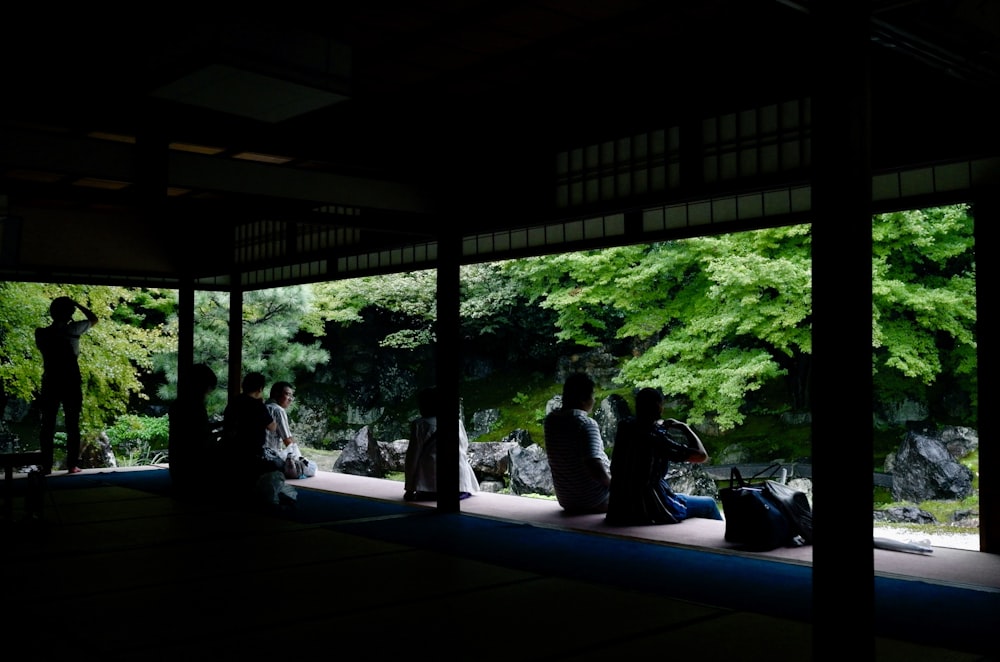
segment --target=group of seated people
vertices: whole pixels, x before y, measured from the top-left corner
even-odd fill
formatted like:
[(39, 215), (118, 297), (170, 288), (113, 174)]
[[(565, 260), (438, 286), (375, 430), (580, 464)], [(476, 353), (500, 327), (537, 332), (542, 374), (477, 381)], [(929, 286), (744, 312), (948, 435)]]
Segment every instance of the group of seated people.
[[(180, 497), (202, 498), (227, 496), (248, 504), (274, 504), (285, 507), (293, 506), (297, 497), (296, 488), (285, 483), (283, 468), (284, 459), (289, 453), (300, 454), (290, 427), (287, 411), (294, 398), (294, 386), (288, 381), (276, 381), (271, 386), (268, 399), (263, 398), (267, 378), (260, 372), (247, 372), (241, 383), (241, 392), (226, 405), (221, 433), (215, 429), (206, 408), (206, 400), (219, 383), (214, 372), (207, 364), (195, 364), (179, 385), (178, 397), (171, 406), (169, 417), (169, 470), (174, 491)], [(219, 474), (219, 480), (208, 481), (207, 471)]]
[(709, 457), (700, 439), (690, 426), (675, 419), (663, 419), (664, 398), (657, 389), (641, 388), (636, 395), (635, 414), (622, 419), (616, 431), (612, 460), (607, 456), (598, 424), (590, 415), (595, 403), (595, 383), (586, 373), (571, 373), (564, 382), (561, 407), (547, 414), (544, 424), (545, 443), (556, 497), (563, 509), (570, 513), (605, 513), (608, 523), (619, 525), (663, 524), (676, 523), (692, 517), (723, 519), (714, 498), (674, 493), (666, 478), (670, 462), (704, 463)]
[[(557, 502), (567, 513), (605, 513), (608, 523), (622, 525), (677, 523), (691, 517), (723, 519), (714, 498), (674, 493), (666, 478), (670, 462), (704, 463), (709, 457), (698, 435), (685, 422), (663, 417), (664, 398), (657, 389), (641, 388), (635, 397), (635, 414), (624, 418), (617, 427), (612, 460), (607, 456), (598, 424), (590, 415), (595, 403), (595, 382), (585, 372), (571, 373), (564, 382), (561, 406), (548, 414), (544, 422), (545, 444)], [(270, 447), (282, 455), (297, 447), (286, 412), (295, 395), (291, 383), (281, 381), (273, 383), (268, 402), (263, 399), (265, 380), (261, 373), (247, 373), (242, 382), (242, 392), (226, 407), (223, 445), (215, 441), (205, 406), (206, 398), (217, 385), (216, 375), (207, 365), (195, 365), (170, 414), (170, 473), (176, 489), (184, 494), (205, 483), (199, 474), (208, 453), (221, 450), (232, 464), (227, 487), (243, 493), (261, 492), (261, 477), (279, 473), (274, 467), (264, 466), (263, 449)], [(408, 501), (437, 501), (437, 461), (438, 415), (442, 408), (436, 388), (427, 388), (418, 393), (419, 417), (412, 421), (404, 465), (404, 499)], [(458, 497), (464, 500), (481, 489), (467, 455), (469, 441), (463, 422), (458, 418), (459, 447)], [(295, 494), (280, 475), (267, 480), (267, 499), (279, 504), (294, 503)]]
[[(557, 502), (567, 513), (605, 513), (608, 523), (619, 525), (664, 524), (675, 523), (694, 517), (722, 520), (722, 516), (714, 498), (674, 493), (666, 477), (670, 462), (704, 463), (709, 457), (699, 437), (689, 425), (673, 418), (663, 419), (664, 398), (657, 389), (641, 388), (636, 395), (635, 414), (622, 420), (617, 428), (612, 460), (607, 456), (597, 422), (590, 415), (595, 403), (595, 383), (586, 373), (573, 373), (568, 376), (563, 387), (561, 406), (547, 415), (544, 424), (545, 444)], [(405, 462), (404, 499), (409, 500), (436, 500), (436, 456), (438, 399), (436, 389), (428, 389), (420, 393), (420, 417), (411, 423), (411, 434)], [(473, 470), (466, 455), (469, 441), (462, 421), (458, 419), (459, 439), (459, 498), (465, 498), (480, 489)]]

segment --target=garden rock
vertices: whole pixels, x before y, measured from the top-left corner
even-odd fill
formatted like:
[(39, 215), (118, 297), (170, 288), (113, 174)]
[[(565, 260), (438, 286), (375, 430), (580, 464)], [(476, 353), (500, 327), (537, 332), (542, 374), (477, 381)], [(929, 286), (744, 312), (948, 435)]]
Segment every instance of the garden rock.
[(371, 477), (383, 477), (385, 472), (381, 459), (381, 452), (376, 441), (370, 437), (368, 426), (363, 426), (344, 448), (334, 465), (334, 472)]
[(513, 494), (521, 495), (530, 494), (554, 495), (554, 487), (552, 476), (545, 451), (537, 443), (525, 448), (516, 446), (510, 449), (509, 453), (510, 469), (510, 487)]
[(912, 524), (934, 524), (937, 520), (931, 513), (913, 506), (900, 506), (873, 511), (873, 521), (884, 522)]
[(927, 500), (960, 500), (973, 494), (973, 472), (956, 460), (938, 434), (923, 432), (908, 432), (892, 462), (892, 496), (897, 501), (907, 501), (917, 503)]

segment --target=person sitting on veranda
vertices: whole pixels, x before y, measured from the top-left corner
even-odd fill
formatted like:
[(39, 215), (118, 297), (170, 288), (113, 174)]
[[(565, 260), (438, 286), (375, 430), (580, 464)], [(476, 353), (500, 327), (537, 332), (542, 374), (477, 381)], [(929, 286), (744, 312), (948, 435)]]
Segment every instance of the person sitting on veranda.
[(556, 497), (563, 509), (569, 514), (602, 513), (607, 511), (611, 476), (609, 470), (610, 461), (604, 449), (604, 444), (598, 424), (590, 415), (595, 403), (595, 383), (589, 375), (578, 372), (568, 375), (563, 385), (561, 407), (550, 412), (544, 419), (544, 440)]
[(670, 462), (704, 463), (710, 458), (699, 437), (689, 425), (675, 419), (662, 419), (664, 399), (660, 391), (652, 388), (643, 388), (636, 395), (636, 414), (621, 421), (618, 426), (612, 455), (610, 492), (606, 522), (617, 525), (670, 524), (694, 517), (723, 520), (714, 498), (710, 496), (692, 496), (673, 492), (666, 478)]
[[(412, 421), (410, 427), (410, 437), (404, 461), (404, 499), (408, 501), (428, 501), (437, 499), (437, 455), (439, 399), (437, 388), (427, 388), (418, 393), (418, 405), (420, 417)], [(467, 455), (469, 440), (462, 420), (458, 418), (459, 440), (459, 498), (464, 499), (479, 491), (479, 484)]]
[(218, 385), (217, 376), (207, 364), (199, 363), (191, 367), (185, 383), (178, 386), (178, 396), (169, 409), (168, 468), (175, 494), (182, 496), (190, 496), (200, 494), (209, 483), (205, 475), (205, 469), (223, 453), (206, 407), (207, 398)]

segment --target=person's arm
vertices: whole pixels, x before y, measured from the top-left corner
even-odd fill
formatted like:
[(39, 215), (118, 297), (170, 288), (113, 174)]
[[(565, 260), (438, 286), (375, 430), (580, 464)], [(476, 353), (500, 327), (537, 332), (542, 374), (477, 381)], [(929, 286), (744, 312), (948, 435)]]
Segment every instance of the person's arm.
[(606, 487), (609, 487), (611, 482), (611, 476), (604, 462), (599, 458), (587, 458), (585, 465), (587, 469), (593, 477), (596, 480)]
[(95, 326), (99, 322), (99, 318), (87, 307), (77, 302), (74, 302), (77, 308), (85, 315), (91, 326)]
[(589, 446), (589, 456), (584, 463), (586, 469), (594, 479), (606, 487), (610, 487), (611, 477), (609, 470), (609, 462), (604, 452), (604, 446), (598, 425), (594, 419), (587, 417), (585, 429), (588, 438), (586, 442)]
[(292, 433), (290, 427), (289, 419), (286, 411), (280, 405), (274, 404), (269, 404), (268, 408), (275, 422), (275, 426), (274, 430), (281, 439), (283, 444), (286, 448), (291, 445), (295, 441)]
[(687, 424), (676, 419), (671, 418), (664, 421), (666, 427), (680, 429), (687, 439), (691, 453), (686, 461), (693, 463), (705, 463), (709, 458), (707, 452), (701, 440), (691, 427)]
[(264, 415), (268, 421), (265, 427), (267, 431), (272, 432), (276, 431), (278, 426), (275, 418), (265, 404), (261, 400), (260, 405), (263, 410)]

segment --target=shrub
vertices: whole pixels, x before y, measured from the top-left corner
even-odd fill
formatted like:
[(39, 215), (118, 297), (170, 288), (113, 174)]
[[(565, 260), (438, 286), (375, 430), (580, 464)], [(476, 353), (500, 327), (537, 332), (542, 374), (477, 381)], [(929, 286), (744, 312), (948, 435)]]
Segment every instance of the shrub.
[(117, 418), (115, 422), (107, 431), (107, 435), (113, 450), (118, 456), (129, 456), (139, 449), (145, 449), (154, 451), (166, 449), (168, 445), (169, 431), (169, 418), (165, 416), (156, 417), (132, 415), (125, 415)]

